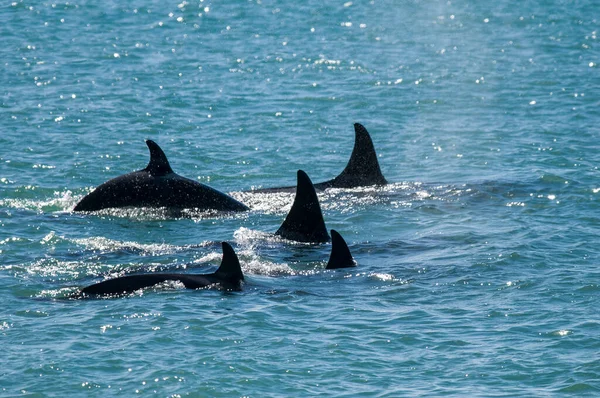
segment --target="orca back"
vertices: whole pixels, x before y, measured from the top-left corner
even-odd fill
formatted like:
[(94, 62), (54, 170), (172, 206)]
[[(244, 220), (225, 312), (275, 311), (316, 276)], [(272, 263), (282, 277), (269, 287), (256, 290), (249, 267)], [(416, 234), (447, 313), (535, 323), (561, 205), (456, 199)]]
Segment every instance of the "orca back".
[(173, 172), (168, 160), (162, 149), (153, 140), (146, 140), (150, 153), (150, 159), (146, 168), (114, 178), (102, 184), (79, 201), (73, 211), (95, 211), (107, 208), (138, 207), (164, 207), (174, 210), (190, 209), (228, 211), (245, 211), (250, 210), (247, 206), (228, 195), (199, 182), (181, 176)]
[(128, 275), (107, 280), (91, 285), (81, 289), (80, 294), (87, 295), (119, 295), (131, 293), (138, 290), (150, 287), (168, 281), (172, 281), (181, 282), (187, 289), (196, 289), (214, 285), (219, 285), (223, 288), (229, 290), (240, 290), (244, 277), (238, 258), (233, 248), (226, 242), (222, 242), (223, 257), (220, 265), (216, 272), (209, 274), (162, 273), (153, 273)]

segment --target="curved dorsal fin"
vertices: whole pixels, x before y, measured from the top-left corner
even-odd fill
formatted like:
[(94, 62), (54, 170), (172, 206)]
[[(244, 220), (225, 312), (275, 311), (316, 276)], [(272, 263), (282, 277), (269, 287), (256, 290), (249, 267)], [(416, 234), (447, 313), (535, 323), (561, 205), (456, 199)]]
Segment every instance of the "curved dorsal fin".
[(287, 239), (303, 242), (310, 242), (319, 243), (329, 241), (329, 238), (317, 196), (312, 182), (306, 173), (302, 170), (298, 170), (297, 175), (297, 184), (296, 195), (292, 206), (285, 220), (275, 234)]
[(354, 123), (355, 135), (355, 144), (349, 162), (341, 174), (329, 182), (331, 187), (346, 188), (375, 185), (384, 185), (388, 183), (381, 171), (374, 146), (371, 138), (365, 127), (358, 123)]
[(336, 231), (332, 229), (331, 232), (332, 243), (332, 247), (330, 257), (326, 269), (330, 269), (347, 268), (356, 266), (356, 262), (355, 262), (349, 249), (345, 241), (341, 235)]
[(171, 168), (167, 158), (163, 151), (154, 141), (150, 140), (146, 140), (146, 143), (150, 151), (150, 160), (147, 166), (144, 170), (148, 172), (154, 176), (160, 176), (168, 174), (174, 172)]
[(244, 276), (242, 272), (239, 260), (234, 250), (231, 245), (226, 242), (222, 242), (222, 246), (223, 256), (219, 267), (215, 273), (215, 276), (232, 283), (237, 284), (244, 280)]

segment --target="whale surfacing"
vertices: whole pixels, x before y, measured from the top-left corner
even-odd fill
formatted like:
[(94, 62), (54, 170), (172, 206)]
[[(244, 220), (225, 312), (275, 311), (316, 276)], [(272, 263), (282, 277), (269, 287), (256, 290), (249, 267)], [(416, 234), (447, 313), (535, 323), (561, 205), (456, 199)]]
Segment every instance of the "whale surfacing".
[[(330, 180), (314, 184), (315, 189), (320, 190), (324, 190), (330, 188), (354, 188), (364, 186), (371, 186), (375, 185), (380, 186), (388, 184), (388, 182), (382, 174), (373, 142), (367, 129), (360, 123), (354, 123), (355, 137), (355, 141), (353, 150), (348, 163), (343, 171), (336, 177)], [(290, 191), (294, 189), (291, 185), (286, 187), (263, 188), (252, 190), (247, 192), (264, 193)]]
[(215, 285), (227, 290), (235, 291), (239, 291), (244, 280), (244, 276), (242, 272), (238, 257), (232, 247), (226, 242), (222, 242), (223, 257), (220, 266), (215, 273), (207, 274), (163, 273), (136, 274), (120, 277), (103, 281), (86, 287), (79, 292), (84, 295), (119, 295), (131, 293), (138, 290), (149, 287), (168, 281), (174, 281), (182, 283), (188, 289), (197, 289)]
[(354, 123), (355, 135), (355, 144), (349, 161), (347, 165), (340, 175), (331, 180), (315, 184), (315, 188), (321, 190), (329, 188), (351, 188), (363, 186), (384, 185), (388, 183), (381, 171), (372, 139), (364, 126), (358, 123)]
[(146, 140), (150, 153), (150, 160), (146, 168), (114, 178), (100, 185), (94, 190), (79, 201), (73, 211), (95, 211), (107, 208), (138, 207), (151, 207), (155, 208), (164, 207), (171, 209), (184, 209), (230, 211), (245, 211), (250, 209), (246, 206), (228, 195), (196, 181), (183, 177), (173, 172), (166, 156), (160, 147), (153, 140)]

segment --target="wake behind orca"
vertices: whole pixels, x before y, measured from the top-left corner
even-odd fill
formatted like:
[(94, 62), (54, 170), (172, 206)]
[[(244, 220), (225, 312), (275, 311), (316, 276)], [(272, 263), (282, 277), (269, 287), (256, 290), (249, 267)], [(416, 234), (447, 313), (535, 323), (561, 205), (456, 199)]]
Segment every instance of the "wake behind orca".
[[(319, 183), (314, 184), (315, 189), (320, 190), (324, 190), (328, 188), (352, 188), (364, 186), (385, 185), (388, 183), (381, 171), (374, 146), (370, 135), (364, 126), (359, 123), (354, 123), (355, 135), (355, 144), (349, 161), (344, 170), (338, 176), (333, 179)], [(252, 190), (247, 192), (266, 193), (270, 193), (286, 191), (290, 191), (294, 188), (289, 186), (287, 187), (265, 188)]]
[(169, 209), (184, 209), (230, 211), (243, 211), (250, 210), (247, 206), (231, 197), (206, 185), (174, 173), (164, 152), (154, 141), (147, 140), (146, 143), (150, 151), (150, 160), (146, 168), (114, 178), (102, 184), (86, 196), (75, 206), (74, 211), (95, 211), (107, 208), (138, 207), (165, 207)]

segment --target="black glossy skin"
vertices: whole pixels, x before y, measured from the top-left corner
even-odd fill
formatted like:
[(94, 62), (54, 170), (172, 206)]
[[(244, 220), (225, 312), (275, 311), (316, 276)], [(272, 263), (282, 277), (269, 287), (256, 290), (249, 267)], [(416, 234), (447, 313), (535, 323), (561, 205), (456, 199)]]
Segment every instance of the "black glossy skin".
[(100, 185), (92, 192), (84, 197), (75, 207), (73, 211), (95, 211), (107, 208), (136, 207), (163, 207), (175, 209), (190, 209), (228, 211), (243, 211), (250, 210), (247, 206), (227, 195), (208, 186), (173, 173), (162, 176), (155, 176), (144, 170), (140, 170), (110, 180)]
[(186, 288), (191, 289), (197, 289), (217, 285), (222, 288), (229, 290), (241, 290), (241, 286), (244, 278), (238, 258), (232, 247), (227, 242), (222, 242), (223, 256), (220, 266), (216, 272), (209, 274), (160, 273), (141, 274), (129, 275), (103, 281), (86, 287), (80, 290), (80, 294), (84, 296), (97, 295), (120, 295), (129, 293), (168, 281), (175, 281), (183, 283)]
[(177, 281), (183, 283), (186, 288), (191, 289), (197, 289), (220, 283), (222, 281), (213, 274), (201, 275), (190, 275), (174, 273), (169, 274), (167, 273), (163, 274), (158, 273), (152, 274), (129, 275), (108, 280), (91, 285), (81, 290), (81, 293), (91, 295), (127, 294), (145, 288), (150, 287), (168, 281)]
[(243, 211), (250, 210), (247, 206), (231, 197), (206, 185), (179, 175), (173, 172), (164, 153), (158, 145), (150, 140), (145, 141), (150, 149), (151, 158), (148, 165), (145, 169), (126, 174), (112, 179), (102, 184), (84, 198), (75, 206), (74, 211), (95, 211), (107, 208), (138, 207), (162, 207), (172, 209), (185, 209), (231, 211)]
[[(342, 173), (333, 179), (326, 181), (314, 184), (315, 190), (324, 190), (328, 188), (354, 188), (363, 186), (384, 185), (388, 183), (381, 171), (375, 149), (370, 135), (364, 126), (358, 123), (354, 123), (355, 135), (355, 144), (349, 161)], [(288, 187), (265, 188), (248, 191), (257, 193), (292, 192), (294, 187)]]
[(332, 229), (331, 232), (332, 244), (332, 248), (329, 260), (326, 269), (335, 269), (355, 267), (356, 264), (348, 247), (347, 244), (341, 235), (336, 231)]
[(307, 174), (300, 169), (297, 173), (297, 187), (294, 202), (286, 218), (278, 230), (275, 234), (289, 240), (302, 242), (321, 243), (329, 241), (329, 238), (318, 199), (313, 185)]
[(388, 183), (381, 171), (374, 146), (371, 138), (365, 127), (358, 123), (355, 123), (355, 144), (349, 161), (347, 165), (340, 175), (333, 179), (325, 182), (315, 184), (315, 188), (321, 190), (329, 188), (351, 188), (363, 186), (384, 185)]

